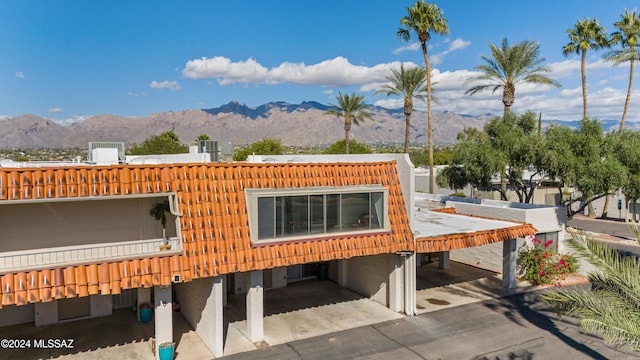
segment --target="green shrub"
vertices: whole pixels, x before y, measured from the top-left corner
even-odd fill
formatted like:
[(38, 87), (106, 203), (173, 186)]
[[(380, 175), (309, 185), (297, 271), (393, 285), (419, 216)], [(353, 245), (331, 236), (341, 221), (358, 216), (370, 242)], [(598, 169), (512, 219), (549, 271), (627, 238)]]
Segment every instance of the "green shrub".
[(577, 272), (579, 266), (575, 256), (567, 254), (559, 254), (549, 246), (553, 244), (553, 240), (548, 240), (543, 243), (538, 239), (532, 239), (533, 248), (528, 247), (518, 255), (518, 266), (523, 279), (529, 281), (535, 285), (553, 284), (571, 274)]

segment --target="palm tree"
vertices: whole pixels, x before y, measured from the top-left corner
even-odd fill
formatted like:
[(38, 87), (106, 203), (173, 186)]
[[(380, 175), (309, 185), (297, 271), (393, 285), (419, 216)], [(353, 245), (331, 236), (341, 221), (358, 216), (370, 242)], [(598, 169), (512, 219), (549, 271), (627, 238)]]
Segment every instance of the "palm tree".
[(405, 70), (404, 65), (401, 64), (400, 70), (392, 69), (392, 75), (385, 78), (391, 83), (383, 85), (375, 94), (384, 93), (388, 95), (402, 96), (404, 100), (405, 128), (404, 153), (408, 153), (410, 139), (411, 121), (411, 116), (413, 109), (413, 98), (426, 99), (425, 68), (421, 67), (413, 67)]
[(581, 73), (583, 101), (583, 118), (588, 118), (587, 101), (586, 72), (586, 58), (587, 50), (591, 49), (595, 50), (607, 47), (609, 46), (609, 40), (607, 37), (605, 28), (599, 25), (597, 19), (591, 20), (586, 19), (576, 21), (574, 28), (568, 29), (567, 32), (570, 42), (563, 47), (562, 51), (565, 56), (575, 53), (581, 55)]
[(605, 60), (610, 61), (617, 65), (628, 61), (630, 65), (628, 89), (619, 131), (623, 131), (631, 95), (634, 75), (634, 63), (640, 59), (640, 49), (638, 49), (640, 38), (640, 15), (636, 15), (636, 10), (630, 13), (627, 11), (621, 15), (621, 19), (613, 24), (619, 29), (612, 34), (612, 43), (619, 43), (623, 49), (612, 50), (603, 56)]
[(522, 83), (529, 83), (559, 87), (559, 83), (545, 75), (551, 70), (549, 66), (542, 65), (546, 58), (540, 57), (540, 48), (538, 43), (526, 40), (512, 46), (509, 45), (508, 40), (504, 37), (501, 47), (489, 43), (492, 57), (481, 56), (485, 63), (474, 68), (481, 73), (468, 79), (466, 83), (479, 82), (483, 83), (474, 86), (464, 93), (472, 95), (488, 88), (494, 92), (502, 88), (502, 101), (504, 105), (504, 114), (508, 114), (515, 99), (515, 86)]
[(324, 115), (333, 115), (344, 118), (345, 140), (345, 146), (346, 154), (349, 154), (349, 136), (352, 124), (359, 125), (361, 121), (371, 118), (371, 115), (365, 110), (369, 107), (364, 102), (364, 95), (359, 95), (354, 92), (350, 95), (341, 93), (337, 96), (338, 106), (332, 104), (332, 108), (325, 111)]
[[(472, 95), (488, 88), (494, 92), (502, 88), (502, 101), (504, 105), (504, 111), (503, 118), (506, 118), (515, 99), (516, 85), (523, 83), (532, 83), (560, 87), (560, 84), (544, 75), (550, 71), (550, 67), (541, 64), (546, 60), (540, 54), (540, 49), (538, 43), (526, 40), (510, 47), (507, 39), (503, 38), (501, 47), (489, 43), (492, 57), (481, 56), (485, 63), (474, 68), (482, 73), (468, 79), (466, 83), (477, 82), (483, 82), (474, 86), (464, 93)], [(506, 176), (504, 168), (501, 172), (501, 189), (502, 199), (506, 201)]]
[[(621, 346), (628, 345), (632, 351), (640, 350), (640, 289), (640, 260), (636, 257), (624, 256), (617, 251), (600, 242), (593, 239), (587, 239), (583, 241), (575, 237), (571, 242), (575, 249), (597, 267), (598, 271), (591, 272), (588, 276), (591, 284), (590, 289), (580, 290), (573, 289), (547, 292), (542, 299), (547, 302), (551, 303), (555, 311), (560, 315), (576, 316), (580, 318), (580, 325), (585, 332), (602, 334), (606, 342)], [(635, 227), (636, 237), (640, 244), (640, 238)]]
[(407, 15), (400, 20), (402, 27), (398, 29), (397, 34), (399, 38), (406, 41), (410, 40), (411, 32), (415, 32), (421, 44), (425, 65), (425, 69), (427, 84), (427, 102), (428, 124), (429, 179), (429, 192), (434, 193), (434, 180), (433, 139), (431, 105), (432, 88), (431, 73), (426, 43), (431, 38), (431, 33), (444, 35), (448, 35), (449, 31), (447, 20), (443, 16), (442, 10), (436, 4), (428, 4), (423, 0), (419, 0), (411, 7), (406, 7)]

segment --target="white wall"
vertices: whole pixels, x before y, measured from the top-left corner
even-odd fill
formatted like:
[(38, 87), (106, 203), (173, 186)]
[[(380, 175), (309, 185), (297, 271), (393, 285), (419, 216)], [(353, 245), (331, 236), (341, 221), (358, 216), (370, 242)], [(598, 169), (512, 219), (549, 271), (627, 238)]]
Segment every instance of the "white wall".
[(377, 302), (388, 307), (387, 290), (389, 275), (389, 269), (390, 263), (389, 256), (395, 256), (395, 254), (384, 254), (373, 256), (355, 257), (348, 260), (347, 281), (347, 287), (352, 290)]
[[(208, 278), (197, 279), (190, 282), (182, 283), (173, 285), (176, 291), (176, 299), (180, 304), (180, 311), (190, 325), (194, 328), (196, 332), (203, 341), (216, 356), (221, 356), (223, 351), (223, 307), (224, 298), (222, 293), (227, 291), (223, 287), (222, 278), (218, 277), (206, 277)], [(215, 289), (218, 289), (218, 294)]]

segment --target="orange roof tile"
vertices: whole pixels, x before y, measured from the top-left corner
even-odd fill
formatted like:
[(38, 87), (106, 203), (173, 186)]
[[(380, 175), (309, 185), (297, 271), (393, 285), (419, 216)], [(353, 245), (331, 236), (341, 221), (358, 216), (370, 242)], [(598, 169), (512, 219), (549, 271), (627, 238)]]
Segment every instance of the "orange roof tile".
[[(0, 305), (20, 304), (93, 294), (118, 294), (123, 289), (170, 284), (172, 276), (179, 274), (183, 281), (235, 272), (269, 268), (304, 263), (414, 250), (414, 243), (394, 162), (370, 163), (331, 163), (263, 164), (231, 163), (96, 166), (92, 167), (27, 168), (0, 168), (0, 202), (9, 203), (14, 200), (126, 195), (148, 193), (176, 192), (178, 209), (183, 215), (180, 220), (183, 251), (180, 255), (101, 263), (5, 274), (0, 276)], [(359, 185), (378, 184), (388, 188), (390, 232), (381, 234), (355, 234), (309, 241), (252, 246), (248, 226), (249, 220), (244, 193), (245, 188)]]

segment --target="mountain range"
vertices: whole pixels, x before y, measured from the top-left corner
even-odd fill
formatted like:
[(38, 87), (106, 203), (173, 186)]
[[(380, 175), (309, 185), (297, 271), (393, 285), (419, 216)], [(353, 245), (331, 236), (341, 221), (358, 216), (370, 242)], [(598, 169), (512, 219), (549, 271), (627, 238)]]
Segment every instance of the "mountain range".
[[(116, 141), (128, 144), (140, 143), (149, 137), (170, 130), (175, 131), (184, 143), (191, 143), (201, 134), (207, 134), (212, 140), (229, 141), (236, 145), (246, 145), (266, 137), (280, 139), (285, 146), (313, 147), (328, 145), (344, 138), (344, 119), (323, 114), (330, 106), (311, 101), (294, 104), (283, 102), (271, 102), (255, 107), (250, 107), (235, 101), (216, 108), (172, 111), (151, 114), (146, 117), (126, 117), (114, 115), (100, 115), (92, 116), (83, 121), (64, 126), (52, 120), (29, 114), (0, 119), (0, 148), (56, 148), (85, 147), (92, 141)], [(402, 109), (388, 109), (372, 105), (369, 110), (373, 118), (351, 128), (351, 138), (367, 144), (400, 144), (404, 143), (405, 119)], [(434, 144), (453, 144), (458, 133), (467, 127), (481, 128), (494, 115), (488, 114), (478, 116), (462, 115), (450, 112), (433, 112)], [(427, 119), (426, 112), (414, 110), (411, 123), (411, 142), (418, 145), (427, 143)], [(613, 120), (609, 123), (603, 122), (605, 129), (619, 124)]]

